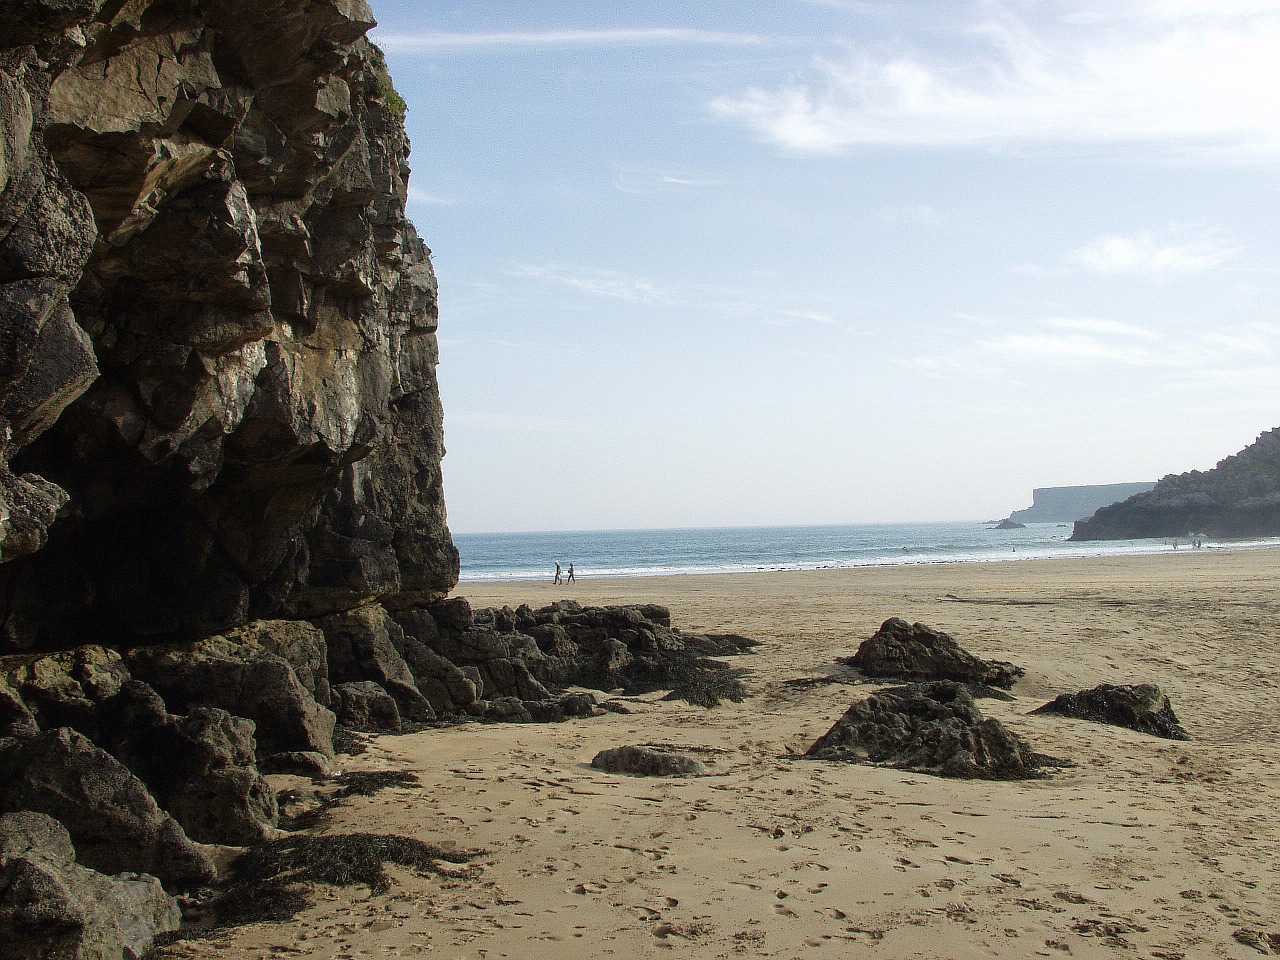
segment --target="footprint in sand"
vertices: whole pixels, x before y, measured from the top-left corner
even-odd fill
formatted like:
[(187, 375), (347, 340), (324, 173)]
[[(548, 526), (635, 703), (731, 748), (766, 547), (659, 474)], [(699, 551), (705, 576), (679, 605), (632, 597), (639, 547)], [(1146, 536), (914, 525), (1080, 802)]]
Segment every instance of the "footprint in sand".
[(773, 906), (774, 913), (780, 916), (796, 917), (795, 911), (781, 903), (775, 903)]

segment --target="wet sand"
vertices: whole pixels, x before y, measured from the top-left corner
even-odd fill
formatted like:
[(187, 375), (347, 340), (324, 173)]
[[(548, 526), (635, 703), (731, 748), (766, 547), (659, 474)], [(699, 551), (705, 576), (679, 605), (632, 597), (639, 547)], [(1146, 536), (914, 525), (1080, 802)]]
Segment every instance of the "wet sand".
[[(682, 630), (744, 633), (763, 645), (735, 663), (750, 668), (748, 700), (707, 710), (648, 697), (625, 701), (631, 712), (550, 725), (467, 725), (373, 740), (367, 753), (344, 763), (348, 770), (413, 770), (422, 788), (394, 789), (338, 807), (324, 830), (386, 832), (482, 850), (477, 878), (422, 877), (392, 866), (393, 889), (373, 898), (362, 888), (316, 890), (316, 905), (290, 924), (242, 927), (220, 940), (172, 946), (165, 956), (334, 958), (436, 956), (451, 958), (736, 957), (1024, 958), (1029, 957), (1254, 958), (1272, 934), (1280, 945), (1280, 551), (1190, 552), (1143, 557), (593, 581), (462, 586), (473, 605), (540, 605), (565, 596), (589, 603), (661, 602)], [(872, 685), (793, 681), (825, 677), (890, 615), (942, 628), (979, 656), (1013, 661), (1028, 670), (1012, 702), (979, 702), (1040, 751), (1077, 764), (1028, 783), (953, 781), (888, 769), (811, 761), (799, 755)], [(1076, 720), (1027, 714), (1053, 696), (1104, 682), (1159, 682), (1193, 739), (1185, 744)], [(607, 775), (588, 766), (598, 750), (626, 744), (664, 744), (705, 761), (711, 775), (686, 780)]]

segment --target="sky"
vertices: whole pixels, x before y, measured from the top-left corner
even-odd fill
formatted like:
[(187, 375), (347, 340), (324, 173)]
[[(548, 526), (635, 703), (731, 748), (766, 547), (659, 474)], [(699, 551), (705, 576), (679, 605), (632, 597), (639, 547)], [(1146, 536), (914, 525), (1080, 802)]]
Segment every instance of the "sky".
[(454, 532), (565, 530), (993, 519), (1029, 505), (1033, 487), (1139, 481), (1212, 466), (1280, 421), (1280, 0), (705, 1), (697, 4), (372, 0), (394, 81), (407, 103), (412, 165), (409, 213), (431, 249), (440, 285), (440, 382), (445, 411), (445, 496)]

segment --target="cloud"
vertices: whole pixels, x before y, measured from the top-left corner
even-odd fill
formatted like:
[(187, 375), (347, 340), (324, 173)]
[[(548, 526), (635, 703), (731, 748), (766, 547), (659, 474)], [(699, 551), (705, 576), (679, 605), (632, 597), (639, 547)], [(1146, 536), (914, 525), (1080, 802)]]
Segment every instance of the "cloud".
[(407, 194), (407, 200), (412, 203), (416, 203), (430, 205), (453, 205), (457, 201), (428, 193), (411, 185), (408, 189)]
[(902, 206), (882, 208), (878, 214), (879, 221), (890, 224), (911, 223), (922, 225), (937, 225), (942, 222), (942, 218), (936, 208), (929, 204), (915, 204)]
[(1146, 230), (1135, 234), (1106, 234), (1066, 255), (1068, 263), (1081, 269), (1105, 275), (1132, 275), (1163, 279), (1178, 275), (1203, 272), (1230, 260), (1239, 252), (1237, 248), (1225, 244), (1220, 237), (1212, 233), (1199, 236), (1182, 236), (1186, 231), (1165, 231)]
[(830, 154), (861, 146), (1014, 148), (1030, 146), (1159, 147), (1163, 156), (1237, 162), (1273, 160), (1280, 150), (1280, 0), (1237, 0), (1211, 5), (1201, 0), (1152, 0), (1121, 4), (1077, 0), (1051, 5), (978, 3), (968, 28), (944, 51), (903, 45), (888, 53), (851, 46), (838, 56), (818, 58), (799, 75), (775, 88), (756, 87), (712, 101), (711, 108), (723, 117), (744, 124), (787, 150)]
[(1080, 332), (1143, 339), (1155, 339), (1158, 335), (1147, 329), (1131, 324), (1112, 320), (1085, 318), (1053, 318), (1042, 321), (1043, 326)]
[(626, 167), (617, 169), (614, 186), (621, 192), (632, 194), (654, 194), (698, 188), (716, 187), (725, 185), (727, 181), (719, 178), (700, 175), (679, 171)]
[(452, 413), (447, 416), (446, 428), (463, 425), (480, 430), (488, 430), (508, 434), (515, 433), (552, 434), (578, 434), (590, 432), (590, 428), (579, 421), (531, 414), (491, 413), (478, 413)]
[(914, 366), (931, 371), (969, 371), (979, 365), (1001, 365), (1021, 371), (1045, 366), (1088, 367), (1114, 366), (1204, 374), (1218, 371), (1256, 367), (1259, 362), (1272, 363), (1280, 353), (1280, 326), (1264, 324), (1245, 325), (1232, 331), (1179, 330), (1168, 334), (1130, 323), (1094, 318), (1058, 318), (1044, 319), (1014, 331), (985, 336), (949, 353), (919, 355), (913, 359)]
[(479, 32), (473, 33), (430, 31), (415, 33), (375, 33), (374, 40), (385, 50), (396, 53), (439, 52), (450, 50), (486, 48), (544, 48), (574, 46), (603, 46), (754, 45), (764, 43), (763, 38), (749, 34), (677, 28), (618, 28), (614, 29), (566, 29), (518, 32)]
[(567, 287), (594, 296), (640, 303), (670, 301), (668, 293), (648, 281), (626, 276), (615, 271), (569, 267), (558, 265), (536, 265), (524, 264), (508, 272), (510, 276), (534, 280), (544, 283)]

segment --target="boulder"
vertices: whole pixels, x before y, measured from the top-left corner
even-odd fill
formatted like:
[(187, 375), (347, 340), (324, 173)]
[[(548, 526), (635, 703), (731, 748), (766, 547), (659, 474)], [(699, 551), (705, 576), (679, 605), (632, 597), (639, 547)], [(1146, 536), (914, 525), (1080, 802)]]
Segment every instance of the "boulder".
[(241, 846), (252, 845), (271, 838), (279, 818), (275, 793), (255, 767), (222, 767), (193, 778), (168, 802), (167, 807), (191, 838), (201, 842)]
[(278, 822), (273, 792), (255, 767), (254, 723), (217, 708), (195, 707), (186, 715), (168, 714), (159, 695), (144, 683), (130, 680), (116, 697), (105, 702), (102, 709), (103, 745), (145, 783), (162, 806), (176, 818), (190, 838), (205, 843), (243, 845), (265, 840)]
[(118, 652), (98, 646), (90, 645), (19, 662), (5, 671), (5, 681), (20, 694), (42, 729), (69, 726), (96, 740), (98, 735), (98, 707), (103, 700), (116, 694), (130, 675)]
[(184, 714), (199, 706), (214, 706), (255, 722), (258, 748), (262, 753), (314, 751), (333, 756), (332, 735), (336, 720), (333, 713), (318, 704), (287, 661), (260, 648), (237, 644), (224, 637), (213, 637), (198, 643), (183, 646), (138, 648), (129, 653), (128, 664), (135, 677), (151, 685), (161, 695), (169, 711)]
[(897, 617), (886, 620), (874, 635), (862, 643), (854, 656), (843, 661), (869, 677), (911, 681), (949, 680), (965, 683), (986, 685), (1007, 690), (1025, 673), (1021, 668), (1007, 662), (983, 660), (962, 649), (951, 636), (920, 623), (912, 625)]
[(683, 755), (637, 746), (624, 746), (600, 751), (591, 762), (591, 767), (609, 772), (639, 776), (666, 777), (703, 776), (708, 772), (700, 760)]
[(1168, 739), (1189, 740), (1189, 735), (1179, 723), (1168, 698), (1157, 684), (1118, 685), (1101, 684), (1092, 689), (1075, 693), (1063, 694), (1032, 712), (1036, 714), (1054, 714), (1125, 727), (1141, 732)]
[(410, 670), (416, 686), (437, 713), (448, 715), (463, 714), (475, 703), (480, 694), (477, 683), (458, 666), (433, 650), (429, 642), (420, 638), (425, 635), (433, 640), (439, 640), (435, 624), (429, 615), (420, 610), (413, 610), (397, 618), (403, 628), (395, 647)]
[(33, 736), (39, 733), (39, 728), (34, 717), (30, 712), (21, 698), (4, 684), (0, 684), (0, 740), (16, 737), (20, 738)]
[(323, 779), (331, 776), (335, 773), (334, 759), (317, 752), (300, 751), (296, 752), (271, 754), (259, 764), (259, 769), (265, 774), (286, 774)]
[(575, 693), (555, 698), (536, 700), (523, 700), (513, 697), (503, 697), (488, 701), (477, 701), (484, 706), (479, 716), (484, 720), (490, 722), (538, 723), (561, 722), (574, 717), (593, 716), (596, 712), (596, 700), (591, 694)]
[(404, 645), (404, 631), (383, 607), (375, 603), (324, 618), (318, 622), (327, 643), (330, 681), (334, 683), (373, 681), (395, 699), (400, 717), (421, 723), (435, 718), (435, 713), (431, 705), (416, 686), (413, 673), (399, 651)]
[(153, 876), (123, 873), (111, 878), (76, 863), (71, 837), (61, 823), (43, 814), (27, 811), (0, 816), (0, 960), (141, 960), (160, 934), (178, 930), (182, 919), (179, 905)]
[(473, 625), (473, 613), (469, 601), (462, 597), (455, 597), (440, 600), (427, 606), (425, 610), (439, 626), (439, 630), (453, 633), (465, 631)]
[(120, 762), (73, 729), (59, 728), (27, 739), (0, 742), (0, 813), (27, 810), (46, 814), (62, 822), (71, 833), (81, 864), (104, 873), (135, 872), (152, 874), (165, 883), (181, 887), (202, 885), (213, 879), (216, 870), (207, 856), (193, 844), (173, 817), (161, 810), (143, 783)]
[(329, 673), (327, 643), (323, 632), (309, 621), (289, 620), (258, 620), (229, 632), (225, 635), (229, 642), (262, 649), (290, 663), (303, 686), (321, 706), (329, 707)]
[(948, 777), (1001, 780), (1033, 778), (1040, 761), (1019, 738), (994, 719), (984, 718), (966, 686), (946, 680), (881, 691), (850, 706), (836, 724), (807, 750), (806, 756), (823, 760), (871, 763)]
[(344, 726), (359, 730), (401, 732), (402, 722), (396, 701), (384, 688), (371, 680), (336, 684), (332, 689), (332, 700), (339, 720)]

